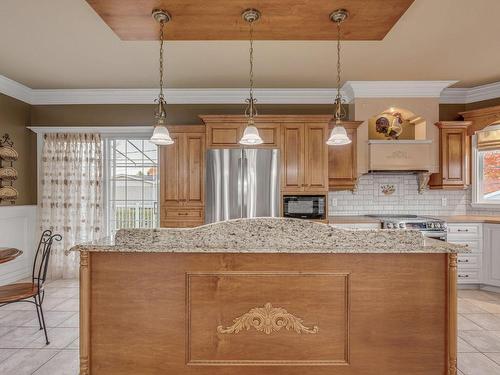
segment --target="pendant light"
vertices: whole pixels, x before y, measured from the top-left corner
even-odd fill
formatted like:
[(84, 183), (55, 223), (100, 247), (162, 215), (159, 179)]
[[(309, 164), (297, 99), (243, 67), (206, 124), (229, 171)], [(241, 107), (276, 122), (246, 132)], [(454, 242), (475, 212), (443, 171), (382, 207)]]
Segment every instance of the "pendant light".
[(165, 108), (166, 102), (164, 97), (163, 88), (164, 73), (163, 68), (163, 56), (164, 34), (164, 30), (165, 24), (171, 20), (171, 16), (167, 11), (160, 9), (153, 9), (152, 14), (153, 18), (160, 24), (160, 43), (159, 66), (160, 79), (159, 82), (160, 90), (158, 98), (155, 102), (157, 103), (157, 108), (155, 114), (155, 122), (153, 134), (150, 140), (153, 143), (160, 146), (173, 144), (174, 142), (170, 135), (166, 125), (167, 116)]
[(329, 138), (326, 143), (333, 146), (344, 145), (351, 143), (346, 131), (342, 124), (342, 120), (346, 115), (345, 111), (342, 105), (343, 100), (341, 92), (341, 41), (341, 23), (347, 19), (349, 15), (348, 11), (344, 9), (339, 9), (330, 14), (330, 20), (337, 25), (337, 94), (335, 100), (335, 113), (332, 121), (334, 125)]
[(253, 23), (259, 19), (261, 15), (259, 11), (255, 9), (247, 9), (242, 14), (242, 18), (249, 23), (250, 33), (250, 46), (249, 53), (250, 61), (249, 82), (250, 84), (249, 97), (246, 101), (248, 105), (245, 111), (245, 115), (248, 119), (247, 124), (242, 137), (239, 142), (242, 145), (258, 145), (263, 143), (263, 141), (259, 134), (258, 130), (255, 125), (254, 117), (258, 115), (257, 111), (255, 107), (256, 100), (253, 96), (253, 87), (254, 83), (253, 76)]

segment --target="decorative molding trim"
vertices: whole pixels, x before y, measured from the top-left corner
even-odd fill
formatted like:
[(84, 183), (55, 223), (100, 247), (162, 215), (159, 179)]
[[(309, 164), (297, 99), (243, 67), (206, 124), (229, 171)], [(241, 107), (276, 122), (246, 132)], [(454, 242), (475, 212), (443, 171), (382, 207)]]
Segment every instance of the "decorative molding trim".
[(454, 80), (445, 80), (441, 81), (348, 81), (343, 85), (342, 90), (347, 93), (347, 96), (351, 98), (386, 98), (427, 97), (432, 97), (439, 98), (444, 89), (458, 82)]
[(440, 103), (447, 104), (467, 104), (487, 100), (496, 98), (500, 98), (500, 82), (496, 82), (489, 84), (483, 85), (470, 88), (448, 88), (444, 90), (441, 96)]
[(29, 104), (31, 104), (32, 98), (32, 89), (15, 81), (8, 78), (4, 76), (0, 75), (0, 93), (4, 94), (13, 98), (20, 100)]
[[(447, 104), (463, 104), (496, 98), (500, 97), (500, 82), (488, 84), (471, 88), (447, 88), (459, 81), (446, 80), (442, 81), (347, 81), (342, 88), (342, 94), (349, 104), (356, 98), (411, 97), (440, 97), (440, 103)], [(8, 78), (0, 74), (0, 93), (7, 95), (32, 105), (64, 105), (87, 104), (153, 104), (157, 94), (157, 89), (33, 89)], [(169, 89), (165, 90), (167, 102), (171, 104), (243, 104), (248, 94), (248, 89), (243, 88), (195, 89)], [(335, 88), (285, 89), (264, 88), (254, 90), (260, 104), (332, 104), (336, 93)]]
[(457, 254), (448, 254), (447, 264), (448, 262), (448, 278), (447, 295), (448, 299), (447, 304), (448, 321), (447, 334), (447, 358), (448, 356), (447, 371), (448, 375), (457, 375), (457, 342), (458, 330), (457, 315), (458, 317), (457, 308)]
[[(31, 104), (36, 105), (92, 104), (153, 104), (158, 93), (156, 89), (69, 89), (65, 90), (34, 90)], [(166, 100), (168, 104), (243, 104), (248, 95), (248, 89), (244, 88), (226, 89), (165, 89)], [(256, 89), (255, 94), (260, 104), (333, 104), (336, 93), (334, 89)]]
[(310, 328), (303, 325), (303, 319), (297, 317), (280, 307), (274, 307), (268, 302), (262, 307), (257, 307), (253, 308), (243, 315), (234, 319), (232, 325), (225, 328), (220, 324), (217, 328), (217, 332), (221, 334), (236, 334), (244, 330), (249, 330), (253, 327), (256, 331), (263, 332), (269, 336), (272, 332), (277, 332), (283, 328), (294, 331), (299, 334), (304, 333), (315, 334), (319, 332), (318, 326), (314, 326)]

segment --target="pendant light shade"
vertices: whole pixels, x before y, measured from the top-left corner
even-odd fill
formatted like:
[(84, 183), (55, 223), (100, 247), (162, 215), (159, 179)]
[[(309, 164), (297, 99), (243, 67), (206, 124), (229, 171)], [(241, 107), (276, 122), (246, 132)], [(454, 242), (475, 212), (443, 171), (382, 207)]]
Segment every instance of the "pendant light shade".
[(161, 146), (170, 145), (174, 143), (173, 139), (171, 137), (167, 128), (163, 125), (157, 125), (154, 129), (152, 137), (150, 138), (150, 142), (159, 146)]
[(245, 129), (242, 137), (239, 143), (243, 145), (258, 145), (263, 143), (263, 141), (259, 134), (258, 129), (253, 125), (248, 124)]
[(245, 114), (248, 119), (247, 125), (245, 129), (242, 137), (239, 142), (242, 145), (258, 145), (263, 143), (263, 141), (259, 134), (259, 132), (255, 125), (254, 118), (258, 115), (255, 106), (256, 100), (253, 95), (253, 88), (254, 84), (253, 73), (253, 23), (259, 19), (261, 15), (259, 11), (255, 9), (248, 9), (242, 13), (242, 17), (250, 26), (250, 44), (249, 55), (250, 65), (249, 78), (250, 88), (249, 97), (246, 101), (248, 105), (245, 111)]
[(155, 113), (155, 118), (156, 124), (155, 124), (152, 137), (150, 138), (150, 142), (156, 145), (161, 146), (170, 145), (174, 143), (166, 127), (167, 117), (166, 108), (165, 110), (166, 103), (163, 91), (164, 81), (163, 53), (164, 37), (164, 25), (171, 20), (171, 16), (167, 11), (160, 9), (154, 9), (152, 13), (153, 18), (160, 24), (160, 51), (159, 81), (159, 86), (160, 90), (159, 95), (156, 101), (157, 105), (157, 109)]
[(336, 146), (349, 144), (353, 141), (349, 138), (346, 131), (344, 127), (338, 124), (336, 124), (332, 130), (329, 138), (326, 143), (329, 145)]

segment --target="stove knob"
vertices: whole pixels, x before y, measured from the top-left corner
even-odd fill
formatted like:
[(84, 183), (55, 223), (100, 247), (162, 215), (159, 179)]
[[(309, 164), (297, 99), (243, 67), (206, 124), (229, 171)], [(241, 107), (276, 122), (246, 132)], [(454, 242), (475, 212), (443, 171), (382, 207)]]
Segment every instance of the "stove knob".
[(403, 223), (399, 223), (399, 228), (401, 229), (405, 229), (405, 224)]
[(390, 222), (386, 224), (387, 229), (392, 229), (394, 228), (394, 224), (391, 222)]

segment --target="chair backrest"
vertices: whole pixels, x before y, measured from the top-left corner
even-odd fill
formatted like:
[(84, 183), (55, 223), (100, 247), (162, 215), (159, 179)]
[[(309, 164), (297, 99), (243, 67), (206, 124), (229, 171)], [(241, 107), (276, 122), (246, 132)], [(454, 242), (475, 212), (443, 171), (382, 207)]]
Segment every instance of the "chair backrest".
[(52, 230), (45, 230), (42, 234), (40, 239), (36, 253), (34, 258), (32, 274), (32, 282), (37, 283), (40, 290), (44, 283), (46, 279), (52, 245), (54, 240), (58, 241), (62, 241), (62, 236), (58, 234), (52, 234)]

